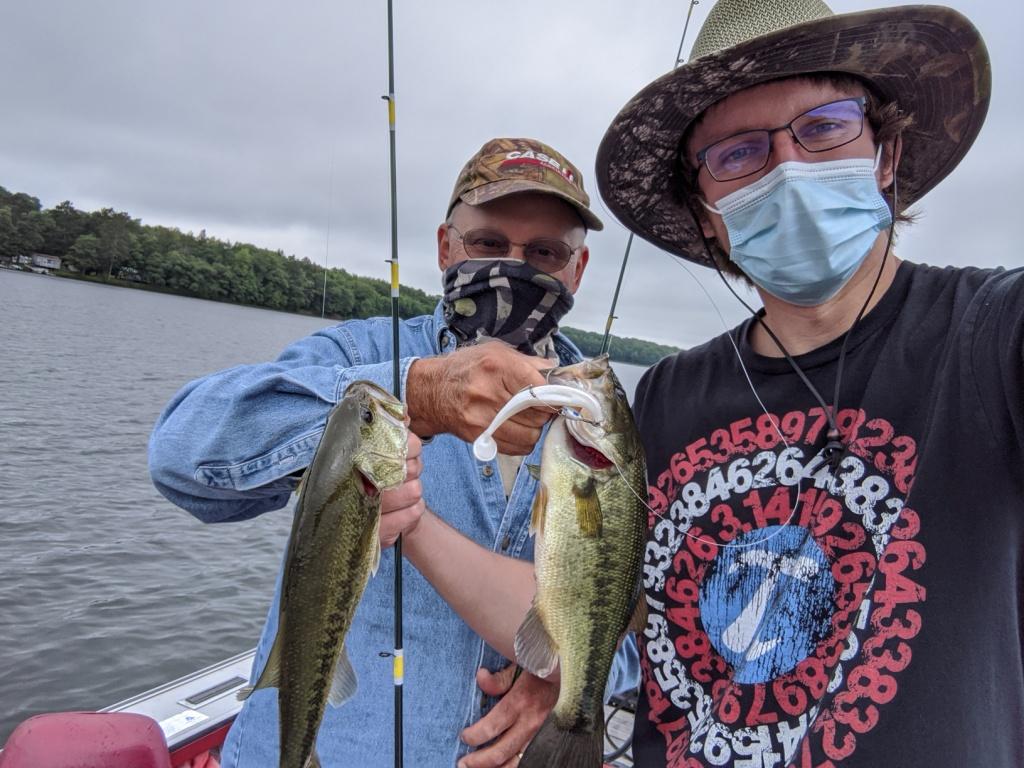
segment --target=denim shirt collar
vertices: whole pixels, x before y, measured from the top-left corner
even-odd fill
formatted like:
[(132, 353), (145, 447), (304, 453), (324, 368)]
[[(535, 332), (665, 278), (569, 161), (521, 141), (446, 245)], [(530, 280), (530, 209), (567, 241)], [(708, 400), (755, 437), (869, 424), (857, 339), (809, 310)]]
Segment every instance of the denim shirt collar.
[[(456, 350), (456, 342), (454, 334), (448, 327), (444, 319), (443, 300), (438, 302), (433, 314), (433, 321), (436, 331), (433, 335), (436, 354), (445, 354)], [(571, 340), (560, 332), (556, 332), (553, 337), (555, 348), (561, 365), (567, 365), (579, 362), (583, 359), (583, 355)]]

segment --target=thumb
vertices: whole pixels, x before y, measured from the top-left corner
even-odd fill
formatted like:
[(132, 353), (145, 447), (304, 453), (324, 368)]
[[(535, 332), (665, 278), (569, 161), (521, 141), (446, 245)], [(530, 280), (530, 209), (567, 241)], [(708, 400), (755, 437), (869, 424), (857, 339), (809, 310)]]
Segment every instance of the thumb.
[(496, 672), (491, 672), (485, 668), (480, 668), (477, 673), (477, 683), (483, 693), (495, 697), (504, 695), (512, 686), (517, 676), (518, 668), (516, 664), (511, 664), (503, 669)]

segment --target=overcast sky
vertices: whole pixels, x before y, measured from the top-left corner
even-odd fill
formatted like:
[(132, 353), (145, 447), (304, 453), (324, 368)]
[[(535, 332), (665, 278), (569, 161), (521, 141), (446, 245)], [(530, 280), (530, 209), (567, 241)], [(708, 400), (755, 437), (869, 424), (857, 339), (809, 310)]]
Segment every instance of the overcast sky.
[[(36, 195), (47, 208), (67, 198), (85, 211), (110, 206), (152, 223), (259, 245), (384, 279), (390, 246), (387, 112), (381, 96), (387, 89), (386, 3), (378, 2), (192, 0), (158, 3), (121, 0), (5, 3), (0, 39), (0, 186)], [(597, 201), (593, 169), (595, 151), (610, 120), (633, 94), (673, 64), (689, 3), (685, 0), (529, 0), (513, 3), (462, 0), (396, 1), (395, 8), (398, 184), (402, 282), (439, 293), (434, 238), (458, 170), (486, 139), (499, 135), (535, 136), (559, 149), (579, 166), (607, 230), (589, 235), (592, 260), (569, 324), (598, 331), (603, 327), (628, 232)], [(935, 264), (1017, 265), (1021, 262), (1019, 241), (1022, 157), (1024, 49), (1019, 37), (1024, 17), (1019, 0), (950, 3), (969, 16), (987, 40), (993, 64), (993, 95), (988, 120), (973, 150), (955, 172), (923, 200), (921, 221), (906, 231), (896, 251), (903, 257)], [(700, 342), (722, 329), (711, 303), (690, 276), (652, 246), (636, 241), (614, 331), (684, 346)], [(730, 326), (744, 314), (711, 271), (695, 267), (691, 270), (709, 288)], [(685, 53), (713, 2), (703, 0), (695, 7)], [(875, 5), (861, 0), (830, 0), (835, 12), (862, 11)]]

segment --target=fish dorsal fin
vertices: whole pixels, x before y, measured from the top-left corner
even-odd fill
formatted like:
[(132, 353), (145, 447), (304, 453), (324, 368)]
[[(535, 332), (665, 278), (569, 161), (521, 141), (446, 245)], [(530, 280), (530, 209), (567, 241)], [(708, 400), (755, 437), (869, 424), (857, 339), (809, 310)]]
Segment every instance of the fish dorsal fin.
[(601, 534), (603, 522), (602, 512), (597, 492), (597, 485), (593, 478), (589, 478), (582, 483), (573, 486), (573, 492), (576, 502), (577, 521), (581, 534), (586, 537), (597, 537)]
[(544, 624), (535, 601), (529, 610), (515, 637), (514, 644), (516, 659), (524, 669), (540, 677), (548, 677), (558, 666), (558, 656), (556, 647)]
[(357, 690), (357, 678), (348, 656), (347, 649), (343, 643), (335, 668), (331, 687), (328, 697), (329, 704), (335, 707), (339, 707), (354, 696)]
[(280, 688), (280, 672), (281, 650), (283, 643), (279, 615), (278, 631), (264, 667), (259, 677), (254, 685), (241, 688), (235, 696), (240, 702), (248, 698), (254, 690), (266, 688)]
[(529, 532), (532, 535), (543, 534), (546, 515), (546, 511), (548, 496), (546, 485), (539, 481), (533, 502)]
[(541, 469), (539, 465), (533, 464), (525, 464), (526, 467), (531, 477), (539, 482), (541, 479)]

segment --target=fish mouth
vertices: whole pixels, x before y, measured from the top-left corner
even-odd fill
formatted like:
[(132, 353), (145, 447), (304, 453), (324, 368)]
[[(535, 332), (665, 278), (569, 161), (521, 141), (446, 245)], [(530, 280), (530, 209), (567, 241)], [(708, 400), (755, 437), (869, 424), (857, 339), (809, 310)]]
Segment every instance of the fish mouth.
[(380, 491), (377, 487), (363, 472), (356, 470), (356, 473), (359, 479), (363, 493), (370, 498), (376, 498), (380, 495)]
[(597, 470), (607, 469), (613, 466), (613, 462), (603, 453), (595, 447), (580, 440), (571, 432), (567, 431), (567, 440), (571, 453), (575, 459), (589, 468)]

